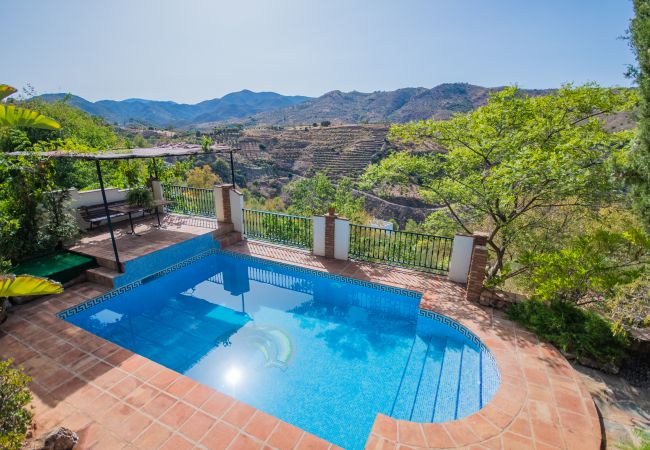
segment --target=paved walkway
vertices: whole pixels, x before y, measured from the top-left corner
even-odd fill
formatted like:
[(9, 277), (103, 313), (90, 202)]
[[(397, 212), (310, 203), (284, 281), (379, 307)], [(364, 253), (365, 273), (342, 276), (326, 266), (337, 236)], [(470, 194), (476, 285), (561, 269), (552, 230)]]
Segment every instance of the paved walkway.
[[(62, 294), (41, 299), (15, 310), (0, 330), (0, 356), (14, 358), (35, 379), (32, 383), (37, 435), (61, 424), (77, 431), (81, 439), (78, 448), (205, 449), (334, 449), (334, 445), (186, 377), (58, 319), (55, 313), (101, 294), (105, 289), (90, 282), (71, 287)], [(425, 291), (421, 307), (435, 310), (460, 322), (477, 334), (495, 355), (502, 377), (502, 383), (492, 402), (478, 412), (463, 419), (442, 424), (418, 424), (378, 415), (366, 447), (372, 449), (463, 448), (599, 449), (600, 429), (594, 404), (579, 376), (556, 350), (538, 342), (535, 337), (504, 318), (500, 313), (464, 302), (462, 287), (435, 276), (372, 264), (328, 260), (290, 249), (255, 243), (240, 243), (228, 249), (356, 278)]]

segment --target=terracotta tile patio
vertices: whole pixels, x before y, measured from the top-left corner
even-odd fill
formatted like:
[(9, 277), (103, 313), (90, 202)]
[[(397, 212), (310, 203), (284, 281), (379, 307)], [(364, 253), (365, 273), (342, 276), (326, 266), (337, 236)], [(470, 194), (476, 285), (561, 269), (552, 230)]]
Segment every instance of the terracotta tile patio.
[[(105, 288), (90, 282), (70, 287), (62, 294), (37, 300), (14, 310), (7, 322), (0, 327), (0, 357), (13, 358), (32, 376), (33, 404), (38, 435), (59, 424), (77, 431), (80, 437), (78, 448), (205, 449), (332, 449), (337, 447), (317, 437), (61, 320), (54, 314), (103, 293)], [(421, 306), (448, 315), (476, 333), (495, 355), (502, 377), (502, 383), (492, 402), (478, 412), (466, 418), (442, 424), (417, 424), (378, 415), (366, 445), (368, 449), (406, 449), (429, 448), (600, 449), (601, 431), (594, 403), (579, 377), (559, 352), (509, 321), (499, 312), (462, 301), (463, 288), (440, 277), (378, 265), (318, 258), (302, 251), (250, 242), (231, 246), (230, 250), (357, 278), (418, 290), (425, 293)]]

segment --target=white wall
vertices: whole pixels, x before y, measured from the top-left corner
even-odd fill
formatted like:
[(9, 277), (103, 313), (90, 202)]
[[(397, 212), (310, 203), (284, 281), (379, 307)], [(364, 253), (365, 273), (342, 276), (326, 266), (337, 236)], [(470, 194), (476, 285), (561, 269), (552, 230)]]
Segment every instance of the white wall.
[(454, 237), (449, 268), (448, 278), (452, 281), (466, 284), (469, 271), (471, 260), (474, 240), (473, 236), (463, 235), (458, 234)]
[(243, 233), (244, 229), (243, 220), (243, 213), (244, 201), (243, 194), (236, 190), (232, 188), (229, 192), (230, 203), (231, 207), (231, 219), (234, 226), (234, 230)]
[(334, 254), (334, 259), (348, 260), (350, 237), (350, 225), (348, 219), (335, 219)]
[(312, 216), (313, 230), (313, 251), (312, 251), (314, 255), (323, 256), (325, 255), (325, 217), (321, 216)]
[[(71, 207), (74, 208), (79, 208), (83, 206), (87, 206), (103, 204), (103, 201), (100, 189), (96, 189), (84, 191), (79, 191), (73, 188), (74, 189), (70, 189)], [(116, 188), (106, 188), (105, 191), (108, 203), (118, 201), (124, 201), (129, 190), (127, 189), (123, 190)]]
[[(91, 225), (80, 217), (79, 208), (86, 206), (99, 205), (103, 204), (103, 201), (100, 189), (97, 189), (82, 191), (73, 188), (69, 190), (70, 194), (70, 206), (77, 220), (78, 226), (82, 229), (86, 229)], [(125, 201), (129, 189), (106, 188), (105, 191), (107, 202)], [(112, 222), (118, 222), (129, 219), (125, 216), (112, 218)], [(106, 224), (105, 220), (102, 224)]]

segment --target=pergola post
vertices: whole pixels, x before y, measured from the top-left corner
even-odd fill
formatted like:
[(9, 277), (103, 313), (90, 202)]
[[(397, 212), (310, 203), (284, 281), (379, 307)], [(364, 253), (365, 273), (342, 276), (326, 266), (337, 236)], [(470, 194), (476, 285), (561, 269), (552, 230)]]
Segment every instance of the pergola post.
[(233, 153), (234, 152), (230, 151), (230, 156), (231, 176), (231, 181), (233, 188), (236, 188), (235, 179), (234, 162)]
[(96, 158), (96, 168), (102, 196), (104, 207), (105, 212), (113, 249), (118, 272), (123, 273), (123, 270), (119, 259), (119, 255), (116, 243), (109, 209), (105, 192), (103, 180), (101, 171), (100, 160)]

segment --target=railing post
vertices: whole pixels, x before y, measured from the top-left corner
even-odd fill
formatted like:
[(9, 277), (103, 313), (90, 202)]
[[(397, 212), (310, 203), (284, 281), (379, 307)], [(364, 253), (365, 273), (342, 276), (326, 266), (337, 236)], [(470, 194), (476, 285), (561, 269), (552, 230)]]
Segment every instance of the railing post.
[(214, 185), (213, 191), (216, 217), (218, 222), (232, 223), (231, 212), (230, 196), (229, 192), (232, 187), (232, 184), (223, 184), (219, 185)]
[(312, 237), (313, 241), (312, 246), (312, 254), (319, 256), (325, 256), (325, 217), (321, 216), (312, 216), (312, 224), (313, 230)]
[(334, 238), (334, 259), (347, 260), (349, 255), (350, 241), (350, 224), (348, 219), (342, 218), (335, 219)]
[(452, 252), (450, 260), (448, 277), (452, 281), (465, 284), (467, 280), (470, 269), (474, 241), (474, 237), (472, 235), (458, 234), (453, 237)]
[(335, 258), (335, 229), (337, 216), (335, 212), (334, 208), (330, 208), (325, 216), (325, 231), (324, 256), (328, 258)]
[(234, 187), (228, 191), (229, 195), (229, 202), (231, 221), (233, 225), (234, 230), (242, 234), (244, 233), (244, 226), (243, 215), (244, 201), (243, 194), (236, 190)]
[(473, 246), (471, 259), (467, 281), (466, 294), (466, 300), (475, 302), (479, 300), (483, 289), (483, 283), (485, 279), (487, 262), (488, 262), (488, 251), (486, 245), (488, 237), (486, 233), (473, 233)]

